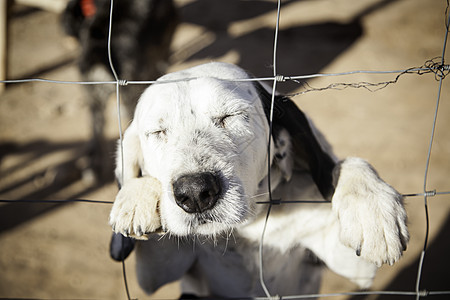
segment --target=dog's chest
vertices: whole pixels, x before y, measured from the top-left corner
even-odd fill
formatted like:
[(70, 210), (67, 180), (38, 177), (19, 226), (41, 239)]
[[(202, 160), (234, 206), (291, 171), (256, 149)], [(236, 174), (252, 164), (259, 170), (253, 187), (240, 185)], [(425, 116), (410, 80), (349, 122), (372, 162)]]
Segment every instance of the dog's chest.
[[(197, 260), (186, 276), (188, 280), (183, 281), (190, 283), (192, 289), (201, 290), (206, 294), (231, 297), (254, 296), (265, 296), (260, 280), (260, 264), (259, 245), (238, 237), (232, 237), (230, 241), (224, 240), (215, 242), (199, 243), (195, 247)], [(282, 253), (275, 249), (267, 247), (263, 249), (262, 262), (262, 270), (265, 283), (271, 294), (284, 293), (284, 294), (315, 293), (319, 289), (322, 266), (308, 250), (299, 247), (293, 249), (288, 253)]]

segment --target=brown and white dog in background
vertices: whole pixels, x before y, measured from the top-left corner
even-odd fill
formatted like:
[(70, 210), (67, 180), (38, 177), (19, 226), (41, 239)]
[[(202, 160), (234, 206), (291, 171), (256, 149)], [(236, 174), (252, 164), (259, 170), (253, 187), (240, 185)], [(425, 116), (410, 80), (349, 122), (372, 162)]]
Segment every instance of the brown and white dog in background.
[[(112, 62), (119, 78), (123, 80), (155, 80), (166, 71), (172, 38), (178, 23), (178, 16), (177, 11), (172, 0), (115, 0), (113, 9), (111, 43), (111, 50)], [(79, 68), (83, 81), (110, 81), (114, 80), (109, 63), (108, 54), (108, 36), (110, 16), (110, 0), (70, 0), (62, 16), (62, 22), (66, 32), (70, 35), (77, 38), (81, 46), (81, 53), (79, 57)], [(92, 118), (92, 143), (90, 147), (90, 166), (95, 172), (97, 179), (103, 179), (109, 171), (104, 168), (109, 165), (111, 156), (108, 152), (107, 145), (104, 137), (105, 117), (105, 109), (108, 97), (115, 91), (114, 85), (106, 85), (85, 85)], [(125, 119), (130, 119), (137, 101), (145, 86), (141, 85), (129, 85), (121, 88)]]

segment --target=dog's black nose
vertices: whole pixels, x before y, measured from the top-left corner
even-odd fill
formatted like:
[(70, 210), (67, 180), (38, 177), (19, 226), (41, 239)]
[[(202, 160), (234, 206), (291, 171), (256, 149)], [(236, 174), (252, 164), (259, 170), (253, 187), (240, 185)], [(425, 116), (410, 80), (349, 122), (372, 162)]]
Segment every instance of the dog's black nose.
[(221, 187), (220, 180), (217, 176), (209, 172), (205, 172), (201, 173), (189, 174), (179, 177), (173, 184), (173, 190), (176, 202), (183, 210), (189, 213), (200, 213), (210, 209), (216, 204), (222, 189)]

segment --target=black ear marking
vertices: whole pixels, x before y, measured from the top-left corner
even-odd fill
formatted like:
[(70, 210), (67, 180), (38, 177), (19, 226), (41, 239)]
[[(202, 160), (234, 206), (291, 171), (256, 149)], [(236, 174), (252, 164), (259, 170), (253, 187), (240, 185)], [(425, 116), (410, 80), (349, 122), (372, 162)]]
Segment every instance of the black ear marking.
[[(322, 195), (325, 199), (330, 200), (334, 192), (333, 177), (332, 175), (335, 164), (333, 160), (322, 148), (317, 140), (305, 115), (292, 100), (285, 96), (277, 95), (276, 94), (273, 113), (272, 134), (275, 140), (281, 128), (285, 128), (291, 136), (292, 140), (292, 149), (294, 157), (294, 169), (302, 166), (306, 162), (312, 175), (314, 181)], [(259, 82), (255, 82), (254, 85), (260, 97), (266, 116), (269, 121), (272, 96)]]

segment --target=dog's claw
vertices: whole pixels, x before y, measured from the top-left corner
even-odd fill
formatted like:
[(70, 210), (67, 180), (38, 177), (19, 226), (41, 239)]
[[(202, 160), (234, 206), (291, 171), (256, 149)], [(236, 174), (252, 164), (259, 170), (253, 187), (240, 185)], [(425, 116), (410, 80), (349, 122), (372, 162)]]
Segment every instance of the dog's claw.
[(128, 180), (126, 184), (122, 186), (117, 195), (112, 209), (110, 215), (110, 223), (114, 232), (119, 233), (126, 237), (131, 237), (139, 239), (147, 239), (146, 232), (152, 232), (161, 226), (160, 222), (160, 218), (158, 210), (158, 204), (160, 196), (161, 186), (159, 181), (152, 177), (141, 177)]
[(140, 237), (141, 236), (144, 234), (142, 229), (140, 225), (138, 225), (136, 235)]
[(407, 250), (407, 244), (403, 239), (401, 240), (402, 244), (402, 250), (405, 251)]
[(361, 247), (360, 244), (356, 250), (356, 254), (357, 256), (361, 256)]

